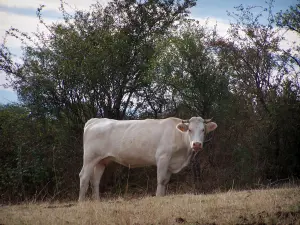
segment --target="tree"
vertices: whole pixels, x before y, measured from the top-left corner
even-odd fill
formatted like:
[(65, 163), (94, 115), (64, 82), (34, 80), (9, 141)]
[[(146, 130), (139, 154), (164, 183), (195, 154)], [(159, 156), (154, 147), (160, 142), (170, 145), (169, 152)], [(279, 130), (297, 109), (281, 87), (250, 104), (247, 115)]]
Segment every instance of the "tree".
[[(13, 70), (13, 65), (9, 59), (5, 60), (11, 67), (3, 67), (7, 73), (14, 77), (13, 87), (17, 90), (20, 97), (34, 112), (43, 115), (49, 114), (58, 118), (63, 117), (80, 126), (88, 119), (95, 116), (119, 119), (124, 118), (132, 104), (132, 97), (139, 91), (151, 84), (151, 80), (146, 77), (149, 61), (153, 58), (156, 40), (163, 37), (175, 21), (187, 15), (189, 8), (195, 5), (195, 0), (187, 0), (181, 3), (172, 1), (148, 1), (144, 2), (128, 1), (114, 1), (109, 3), (107, 7), (103, 8), (98, 4), (93, 5), (90, 12), (76, 11), (74, 16), (67, 15), (62, 6), (65, 23), (47, 25), (42, 21), (41, 8), (37, 11), (41, 22), (49, 29), (50, 36), (46, 36), (41, 33), (37, 33), (35, 46), (25, 45), (23, 58), (24, 64)], [(12, 28), (8, 34), (31, 41), (32, 37)]]
[(298, 4), (297, 2), (294, 6), (290, 6), (288, 10), (284, 11), (286, 12), (280, 11), (276, 16), (276, 22), (278, 26), (287, 28), (288, 29), (292, 31), (294, 31), (300, 34), (300, 23), (299, 25), (300, 19), (300, 1), (298, 0), (297, 0)]
[[(245, 133), (252, 144), (256, 142), (255, 146), (260, 150), (259, 154), (254, 161), (264, 161), (268, 163), (264, 171), (266, 176), (272, 179), (288, 176), (295, 174), (298, 168), (294, 167), (289, 167), (291, 161), (285, 161), (288, 155), (293, 155), (299, 162), (298, 149), (298, 141), (293, 139), (294, 148), (287, 147), (286, 137), (282, 131), (283, 127), (282, 124), (287, 115), (282, 114), (282, 107), (287, 108), (291, 107), (291, 116), (295, 122), (296, 120), (292, 111), (297, 109), (298, 101), (291, 105), (283, 103), (282, 99), (286, 92), (283, 91), (288, 83), (293, 86), (297, 86), (296, 80), (292, 75), (288, 58), (285, 50), (281, 49), (280, 44), (283, 39), (280, 28), (274, 26), (275, 19), (272, 11), (273, 5), (273, 1), (269, 1), (268, 8), (261, 8), (261, 13), (256, 14), (251, 10), (255, 7), (245, 7), (242, 5), (236, 8), (238, 12), (228, 13), (237, 21), (232, 23), (229, 32), (229, 38), (227, 41), (219, 40), (224, 61), (232, 68), (234, 73), (231, 78), (231, 89), (235, 94), (240, 96), (242, 101), (246, 101), (252, 120), (252, 126), (259, 126), (255, 129), (251, 128)], [(298, 122), (289, 124), (294, 129), (298, 129)], [(266, 22), (260, 21), (265, 13)], [(267, 132), (266, 136), (259, 135)], [(290, 168), (288, 172), (285, 168)], [(251, 129), (252, 133), (248, 133)], [(242, 150), (247, 152), (247, 149)]]
[[(290, 6), (290, 8), (284, 12), (282, 11), (276, 14), (276, 22), (277, 26), (284, 28), (285, 28), (290, 31), (295, 32), (299, 35), (300, 35), (300, 2), (299, 0), (297, 1), (298, 3), (294, 5), (296, 6)], [(286, 51), (287, 54), (299, 68), (300, 66), (300, 61), (299, 57), (300, 46), (295, 46), (294, 48), (295, 54), (292, 53), (290, 49)]]
[(200, 26), (196, 21), (187, 20), (182, 22), (179, 29), (177, 29), (174, 33), (164, 44), (164, 49), (158, 57), (155, 73), (157, 73), (161, 82), (160, 83), (166, 84), (170, 87), (169, 91), (177, 101), (177, 106), (181, 105), (189, 110), (194, 115), (195, 113), (204, 117), (208, 117), (215, 112), (219, 110), (220, 102), (228, 96), (228, 76), (224, 72), (216, 59), (214, 49), (211, 44), (216, 37), (216, 31), (207, 31), (205, 27)]
[[(228, 59), (234, 68), (235, 73), (232, 82), (232, 90), (242, 91), (243, 95), (248, 95), (250, 105), (254, 108), (269, 115), (271, 113), (268, 105), (272, 100), (271, 96), (273, 91), (277, 91), (283, 79), (286, 74), (284, 70), (284, 65), (280, 64), (278, 59), (279, 59), (281, 53), (279, 45), (283, 39), (279, 32), (279, 29), (274, 29), (274, 18), (272, 12), (272, 1), (270, 1), (268, 8), (261, 8), (262, 12), (257, 14), (252, 13), (253, 6), (245, 8), (242, 5), (236, 8), (238, 12), (234, 13), (229, 13), (229, 15), (236, 19), (236, 23), (232, 23), (229, 33), (230, 37), (228, 41), (227, 49)], [(261, 23), (260, 20), (264, 12), (266, 13), (267, 23)]]

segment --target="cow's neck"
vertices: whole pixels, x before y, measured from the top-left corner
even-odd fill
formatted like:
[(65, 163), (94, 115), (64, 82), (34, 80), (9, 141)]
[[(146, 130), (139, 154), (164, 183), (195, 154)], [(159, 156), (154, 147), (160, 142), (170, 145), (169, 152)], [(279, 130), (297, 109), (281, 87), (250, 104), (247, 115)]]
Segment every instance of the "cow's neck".
[(187, 166), (189, 163), (193, 154), (192, 147), (191, 149), (188, 135), (185, 135), (185, 139), (186, 153), (186, 160), (182, 168)]
[(181, 156), (182, 158), (182, 162), (180, 166), (178, 167), (176, 172), (178, 172), (188, 165), (190, 162), (191, 158), (193, 154), (192, 148), (190, 147), (190, 143), (188, 134), (186, 133), (182, 133), (183, 153), (185, 153)]
[(182, 134), (182, 138), (184, 145), (185, 148), (188, 154), (192, 153), (192, 150), (190, 146), (189, 136), (187, 132), (183, 133)]

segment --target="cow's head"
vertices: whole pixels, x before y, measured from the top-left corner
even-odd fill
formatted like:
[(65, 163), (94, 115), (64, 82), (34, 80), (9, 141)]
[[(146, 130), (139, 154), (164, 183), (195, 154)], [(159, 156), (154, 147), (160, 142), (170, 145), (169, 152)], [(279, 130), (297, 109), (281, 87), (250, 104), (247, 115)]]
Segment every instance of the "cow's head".
[(192, 117), (191, 119), (187, 120), (183, 120), (182, 123), (177, 124), (176, 128), (182, 132), (186, 132), (188, 134), (190, 146), (194, 151), (197, 151), (203, 148), (204, 139), (205, 135), (206, 134), (216, 129), (217, 128), (217, 124), (213, 122), (210, 122), (210, 119), (206, 120), (200, 117)]

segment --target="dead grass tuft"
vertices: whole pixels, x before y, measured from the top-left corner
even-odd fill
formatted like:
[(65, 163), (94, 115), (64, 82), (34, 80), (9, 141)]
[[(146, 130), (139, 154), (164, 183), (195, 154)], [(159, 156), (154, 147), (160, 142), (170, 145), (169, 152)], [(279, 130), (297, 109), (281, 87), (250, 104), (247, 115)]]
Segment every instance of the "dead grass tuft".
[(287, 188), (263, 190), (256, 190), (222, 193), (203, 195), (194, 195), (190, 194), (182, 195), (171, 195), (164, 197), (147, 197), (127, 200), (123, 198), (119, 198), (112, 200), (106, 200), (98, 202), (90, 201), (79, 203), (75, 202), (61, 203), (49, 203), (13, 205), (3, 206), (0, 209), (0, 224), (69, 224), (129, 224), (127, 225), (158, 224), (164, 225), (171, 224), (190, 224), (188, 225), (210, 224), (300, 224), (300, 187), (294, 188)]

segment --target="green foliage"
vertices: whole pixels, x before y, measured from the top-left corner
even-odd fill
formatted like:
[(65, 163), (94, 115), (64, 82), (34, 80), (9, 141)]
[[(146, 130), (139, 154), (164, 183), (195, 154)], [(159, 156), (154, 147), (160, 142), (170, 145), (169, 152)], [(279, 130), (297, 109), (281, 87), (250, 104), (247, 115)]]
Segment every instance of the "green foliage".
[(20, 106), (8, 105), (6, 106), (1, 106), (0, 113), (0, 119), (1, 137), (0, 146), (1, 150), (0, 161), (1, 167), (0, 180), (1, 184), (0, 186), (2, 195), (1, 198), (14, 197), (21, 199), (23, 199), (27, 196), (35, 193), (48, 183), (52, 170), (46, 162), (47, 160), (45, 149), (49, 147), (49, 143), (51, 143), (51, 137), (48, 133), (47, 129), (41, 124), (31, 118), (29, 110), (27, 108)]
[(177, 33), (173, 34), (170, 38), (163, 42), (163, 49), (158, 56), (153, 72), (158, 78), (158, 83), (165, 84), (169, 87), (168, 90), (172, 94), (173, 98), (177, 99), (176, 103), (189, 110), (189, 114), (199, 114), (205, 117), (209, 116), (220, 110), (222, 106), (221, 102), (226, 100), (229, 95), (228, 82), (229, 84), (229, 78), (222, 65), (216, 61), (215, 57), (216, 53), (210, 43), (217, 37), (215, 30), (208, 30), (208, 28), (200, 26), (194, 21), (189, 20), (181, 22)]
[[(174, 22), (186, 15), (188, 8), (196, 4), (194, 0), (188, 0), (176, 4), (172, 1), (147, 1), (143, 3), (137, 3), (133, 1), (112, 1), (104, 8), (98, 4), (93, 5), (90, 12), (76, 11), (74, 16), (67, 15), (63, 10), (65, 22), (48, 26), (44, 24), (50, 32), (50, 36), (44, 36), (41, 32), (38, 37), (39, 45), (33, 47), (27, 44), (24, 50), (24, 63), (21, 68), (13, 73), (14, 77), (13, 87), (17, 90), (23, 102), (27, 104), (35, 113), (42, 115), (49, 114), (56, 117), (66, 116), (72, 123), (76, 123), (81, 127), (89, 118), (97, 116), (120, 119), (124, 118), (127, 111), (132, 105), (132, 97), (151, 83), (151, 79), (145, 79), (148, 65), (154, 54), (156, 40), (163, 38)], [(12, 29), (9, 34), (30, 40), (27, 35)], [(38, 14), (42, 24), (40, 8)]]
[[(268, 7), (265, 11), (267, 20), (266, 24), (260, 23), (259, 19), (264, 13), (256, 15), (252, 12), (252, 7), (245, 8), (241, 6), (237, 8), (237, 12), (231, 15), (238, 21), (231, 25), (229, 40), (224, 43), (221, 42), (222, 56), (226, 55), (226, 63), (233, 67), (234, 72), (231, 84), (234, 92), (239, 94), (240, 97), (246, 100), (248, 109), (251, 110), (252, 117), (262, 122), (258, 124), (253, 121), (251, 122), (260, 126), (251, 133), (246, 132), (250, 137), (253, 149), (259, 153), (258, 159), (265, 163), (262, 165), (265, 175), (270, 179), (276, 179), (284, 177), (296, 175), (298, 170), (295, 165), (300, 162), (299, 153), (299, 142), (295, 134), (299, 133), (299, 116), (294, 116), (298, 113), (299, 97), (298, 73), (289, 69), (294, 68), (286, 58), (287, 51), (280, 49), (280, 41), (284, 39), (279, 35), (279, 29), (274, 27), (274, 17), (272, 13), (272, 1), (270, 1)], [(252, 138), (256, 137), (255, 133), (259, 134), (256, 139)], [(291, 134), (288, 139), (286, 134)]]
[(71, 183), (74, 178), (74, 172), (72, 168), (79, 168), (81, 154), (79, 150), (82, 145), (81, 139), (79, 134), (67, 124), (53, 119), (42, 119), (34, 116), (27, 107), (19, 105), (6, 105), (0, 107), (0, 130), (1, 134), (0, 145), (0, 162), (1, 166), (0, 181), (1, 201), (10, 200), (23, 200), (29, 198), (41, 199), (63, 194), (67, 198), (66, 189), (66, 183)]
[(239, 176), (237, 180), (242, 183), (242, 182), (247, 183), (254, 182), (251, 180), (254, 176), (253, 175), (254, 171), (253, 164), (253, 160), (251, 154), (250, 149), (248, 149), (244, 146), (238, 145), (240, 146), (236, 146), (234, 150), (233, 148), (233, 154), (235, 165), (235, 169), (239, 171), (238, 173), (240, 177)]

